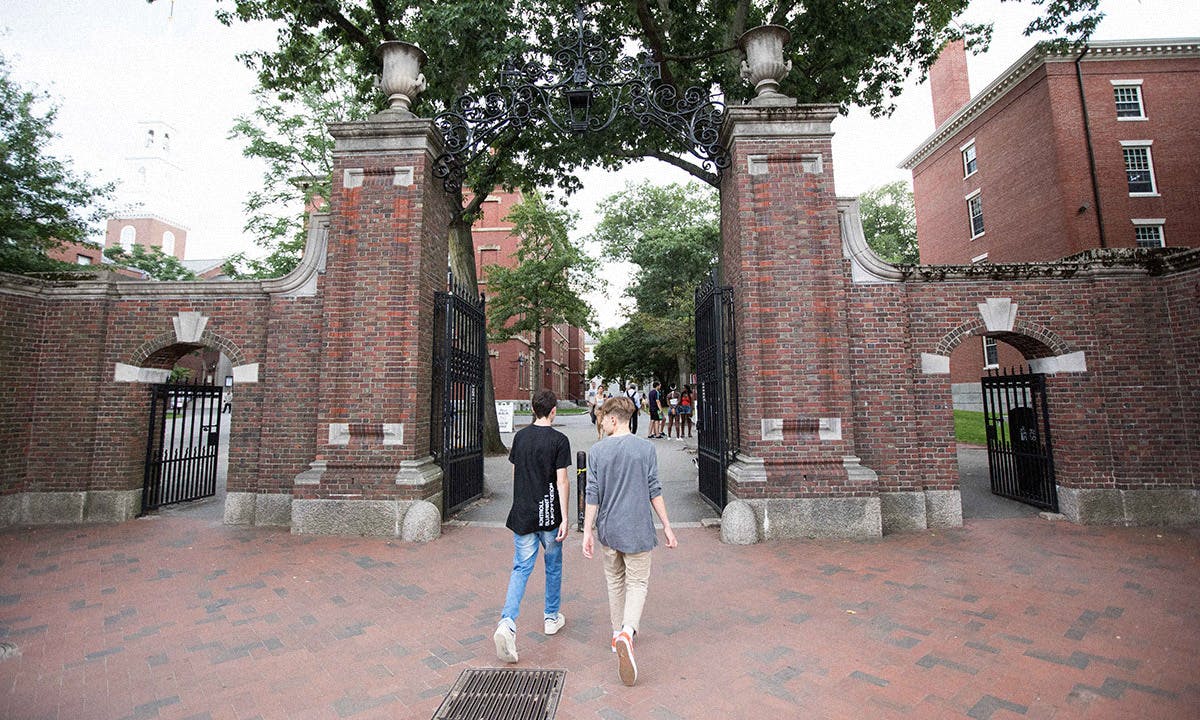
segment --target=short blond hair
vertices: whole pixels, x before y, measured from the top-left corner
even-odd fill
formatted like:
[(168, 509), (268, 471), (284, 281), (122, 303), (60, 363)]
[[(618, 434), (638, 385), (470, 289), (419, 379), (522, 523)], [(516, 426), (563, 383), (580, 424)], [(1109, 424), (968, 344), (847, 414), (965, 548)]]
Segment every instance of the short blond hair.
[(597, 415), (612, 415), (617, 418), (619, 422), (628, 422), (636, 411), (633, 401), (626, 396), (620, 395), (609, 399), (605, 401), (599, 414)]

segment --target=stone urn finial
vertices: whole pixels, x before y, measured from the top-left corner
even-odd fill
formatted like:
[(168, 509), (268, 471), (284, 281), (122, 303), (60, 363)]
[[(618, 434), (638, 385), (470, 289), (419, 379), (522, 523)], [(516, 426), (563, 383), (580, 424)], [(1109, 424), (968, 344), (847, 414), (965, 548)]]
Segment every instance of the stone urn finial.
[(791, 99), (779, 92), (779, 83), (793, 67), (791, 61), (784, 59), (783, 49), (791, 39), (790, 31), (784, 27), (776, 25), (764, 25), (747, 30), (739, 39), (739, 45), (745, 56), (741, 66), (741, 77), (746, 80), (755, 87), (756, 97), (751, 104), (778, 104)]
[(402, 41), (387, 41), (381, 44), (378, 53), (382, 60), (383, 67), (380, 86), (389, 98), (389, 110), (411, 116), (410, 106), (418, 95), (427, 88), (426, 79), (420, 71), (427, 58), (426, 54), (418, 46)]

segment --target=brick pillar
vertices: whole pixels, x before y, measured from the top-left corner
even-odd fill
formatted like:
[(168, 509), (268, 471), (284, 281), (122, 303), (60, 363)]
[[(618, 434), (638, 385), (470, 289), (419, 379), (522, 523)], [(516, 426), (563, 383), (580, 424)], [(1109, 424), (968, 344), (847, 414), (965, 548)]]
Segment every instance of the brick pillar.
[(440, 151), (440, 140), (430, 121), (387, 110), (367, 121), (332, 125), (329, 130), (335, 139), (333, 183), (326, 274), (323, 282), (324, 310), (320, 367), (316, 457), (309, 470), (296, 476), (292, 509), (292, 532), (385, 535), (400, 533), (404, 514), (414, 501), (427, 500), (441, 507), (441, 472), (429, 455), (430, 405), (434, 292), (445, 288), (451, 206), (447, 195), (432, 174), (432, 161)]
[(729, 497), (746, 500), (755, 508), (762, 536), (876, 536), (882, 534), (876, 475), (854, 457), (849, 338), (846, 311), (846, 282), (831, 152), (832, 124), (838, 109), (831, 105), (798, 106), (777, 101), (729, 108), (723, 135), (733, 163), (723, 174), (721, 190), (724, 281), (734, 287), (737, 334), (741, 459), (729, 469)]

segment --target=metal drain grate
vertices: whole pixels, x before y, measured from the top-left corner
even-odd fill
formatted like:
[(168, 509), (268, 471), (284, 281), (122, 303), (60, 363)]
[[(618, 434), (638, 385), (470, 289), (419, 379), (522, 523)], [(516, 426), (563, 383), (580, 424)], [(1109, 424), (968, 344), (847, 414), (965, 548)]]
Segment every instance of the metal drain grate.
[(566, 670), (542, 670), (507, 668), (475, 668), (464, 670), (431, 720), (553, 720), (566, 675)]

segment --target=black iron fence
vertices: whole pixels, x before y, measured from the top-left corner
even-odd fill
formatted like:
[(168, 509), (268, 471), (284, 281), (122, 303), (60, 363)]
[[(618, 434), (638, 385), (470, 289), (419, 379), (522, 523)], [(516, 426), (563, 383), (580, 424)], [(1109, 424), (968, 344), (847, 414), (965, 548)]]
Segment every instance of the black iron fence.
[(992, 493), (1054, 512), (1058, 512), (1058, 506), (1050, 428), (1050, 419), (1046, 396), (1045, 375), (1005, 370), (993, 371), (981, 379), (984, 402), (984, 417), (988, 448), (989, 471)]
[(166, 505), (213, 496), (216, 492), (222, 403), (222, 388), (217, 386), (178, 382), (151, 385), (151, 396), (142, 504), (142, 512)]
[(484, 365), (488, 360), (486, 336), (485, 298), (473, 289), (460, 285), (449, 274), (447, 292), (436, 292), (435, 303), (433, 377), (431, 424), (431, 453), (443, 472), (443, 513), (445, 517), (483, 493), (483, 437)]

